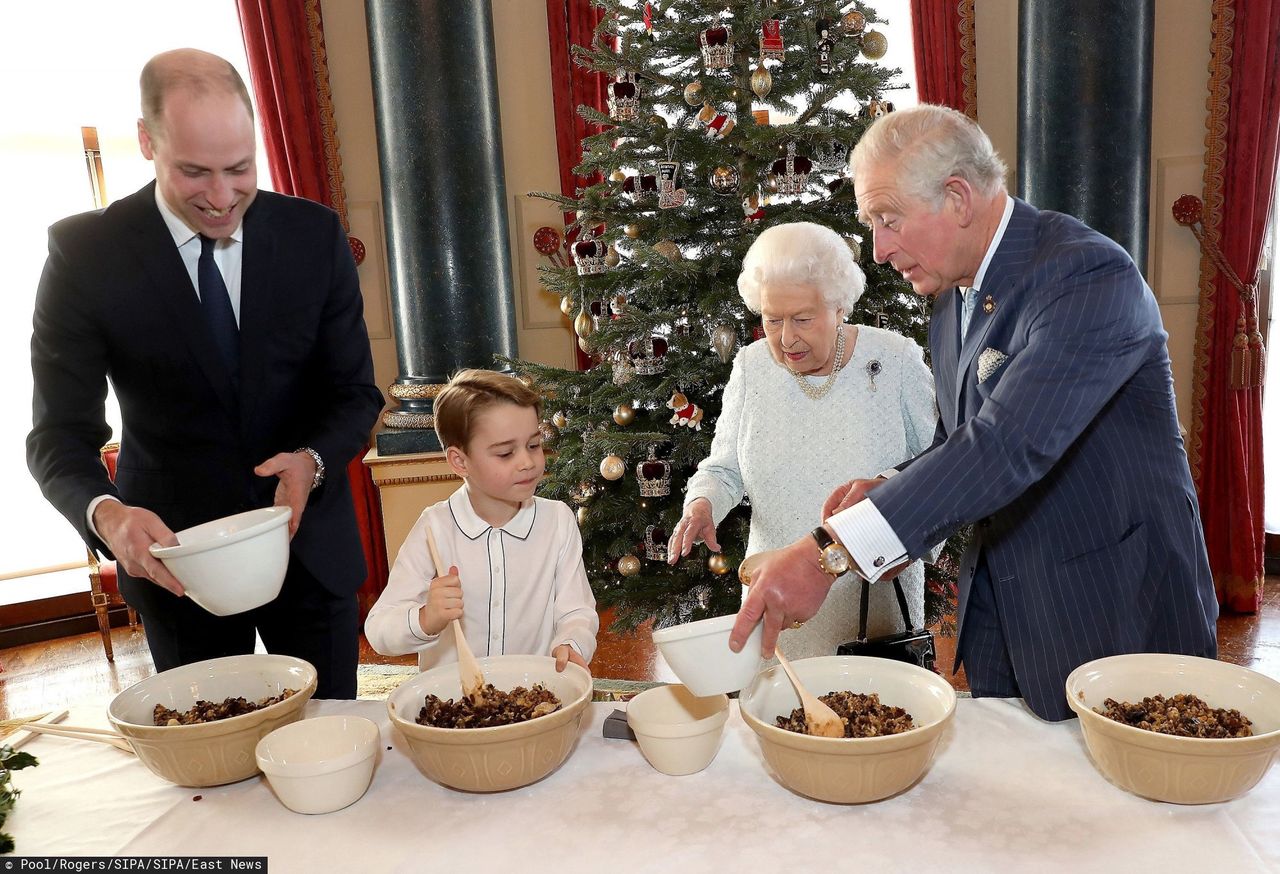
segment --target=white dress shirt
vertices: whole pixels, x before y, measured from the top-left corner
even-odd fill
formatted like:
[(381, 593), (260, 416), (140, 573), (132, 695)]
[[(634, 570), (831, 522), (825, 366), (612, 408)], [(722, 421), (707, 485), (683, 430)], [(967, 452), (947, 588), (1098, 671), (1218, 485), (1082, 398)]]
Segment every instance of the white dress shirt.
[[(858, 570), (867, 579), (875, 583), (886, 572), (907, 559), (906, 551), (900, 539), (874, 504), (874, 491), (870, 497), (829, 518), (828, 525), (849, 552)], [(983, 285), (986, 272), (1002, 240), (1014, 208), (1014, 200), (1007, 195), (1001, 220), (989, 245), (968, 293), (975, 294)]]
[[(201, 249), (199, 234), (187, 226), (180, 217), (168, 207), (157, 184), (155, 191), (155, 200), (161, 216), (173, 239), (197, 297), (199, 299), (198, 265)], [(238, 327), (240, 314), (243, 241), (243, 222), (228, 238), (218, 240), (214, 249), (214, 259), (223, 277)], [(94, 511), (105, 500), (119, 500), (112, 495), (99, 495), (91, 501), (86, 510), (88, 528), (96, 536), (102, 539), (93, 522)]]
[(419, 608), (426, 603), (430, 583), (437, 575), (426, 542), (425, 526), (430, 525), (447, 575), (450, 564), (458, 567), (463, 593), (462, 629), (475, 655), (523, 654), (550, 655), (559, 644), (571, 644), (588, 663), (594, 655), (599, 620), (583, 563), (581, 538), (574, 512), (564, 503), (534, 496), (501, 528), (492, 527), (474, 512), (466, 484), (448, 498), (424, 510), (401, 546), (384, 589), (365, 621), (365, 634), (374, 650), (389, 656), (417, 651), (421, 670), (458, 661), (453, 632), (428, 635), (419, 622)]

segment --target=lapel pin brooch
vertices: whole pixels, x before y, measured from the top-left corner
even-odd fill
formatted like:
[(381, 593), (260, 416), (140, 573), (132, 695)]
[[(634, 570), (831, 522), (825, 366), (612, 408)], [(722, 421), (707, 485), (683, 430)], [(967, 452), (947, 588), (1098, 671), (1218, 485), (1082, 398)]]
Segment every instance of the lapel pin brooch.
[(992, 295), (988, 294), (984, 299), (983, 304), (983, 309), (985, 314), (989, 315), (993, 313), (996, 307), (994, 299)]

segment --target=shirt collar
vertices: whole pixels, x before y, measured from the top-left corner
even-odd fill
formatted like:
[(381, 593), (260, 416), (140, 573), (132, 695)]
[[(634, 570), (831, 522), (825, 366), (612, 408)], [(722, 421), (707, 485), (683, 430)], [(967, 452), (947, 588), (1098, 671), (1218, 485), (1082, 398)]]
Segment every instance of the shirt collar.
[(972, 284), (972, 289), (978, 289), (982, 287), (986, 272), (1001, 242), (1010, 220), (1014, 207), (1014, 199), (1006, 194), (1006, 200), (1001, 220), (993, 237), (987, 248), (983, 259)]
[[(164, 199), (158, 185), (154, 189), (155, 200), (161, 216), (172, 236), (176, 247), (181, 248), (199, 234), (187, 226), (183, 220), (174, 212), (170, 208)], [(243, 222), (242, 222), (231, 235), (231, 239), (238, 243), (243, 241)]]
[[(493, 527), (475, 513), (469, 494), (469, 485), (465, 484), (453, 493), (447, 501), (456, 525), (468, 539), (475, 540), (484, 534)], [(536, 514), (536, 499), (530, 498), (522, 506), (512, 519), (502, 526), (501, 530), (521, 540), (526, 539), (531, 532)]]

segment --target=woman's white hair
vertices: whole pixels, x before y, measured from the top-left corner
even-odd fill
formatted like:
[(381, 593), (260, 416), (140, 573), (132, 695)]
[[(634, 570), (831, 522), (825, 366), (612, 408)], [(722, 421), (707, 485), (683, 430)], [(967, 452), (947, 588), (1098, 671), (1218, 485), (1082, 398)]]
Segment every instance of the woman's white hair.
[(825, 303), (848, 314), (861, 296), (865, 288), (865, 275), (855, 259), (849, 242), (828, 227), (808, 222), (796, 222), (772, 226), (760, 234), (746, 253), (737, 283), (740, 294), (748, 309), (759, 315), (762, 287), (772, 284), (808, 284), (818, 289)]
[(963, 178), (980, 193), (990, 196), (1004, 190), (1007, 168), (984, 131), (964, 114), (945, 106), (923, 104), (891, 112), (874, 121), (856, 144), (850, 158), (850, 165), (855, 174), (858, 167), (864, 164), (896, 164), (897, 178), (907, 193), (936, 209), (943, 201), (945, 180), (952, 176)]

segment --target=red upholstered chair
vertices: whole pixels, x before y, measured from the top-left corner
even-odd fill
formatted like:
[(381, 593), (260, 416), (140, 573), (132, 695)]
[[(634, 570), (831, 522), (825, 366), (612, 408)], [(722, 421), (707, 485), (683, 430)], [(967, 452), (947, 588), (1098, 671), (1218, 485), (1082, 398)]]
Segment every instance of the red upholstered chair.
[[(114, 660), (109, 614), (110, 607), (126, 606), (130, 628), (138, 626), (138, 617), (133, 608), (127, 606), (119, 591), (116, 561), (100, 561), (94, 550), (88, 549), (88, 563), (90, 572), (91, 598), (108, 662)], [(119, 443), (109, 443), (101, 449), (100, 456), (110, 478), (114, 481), (119, 448)]]

